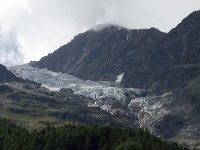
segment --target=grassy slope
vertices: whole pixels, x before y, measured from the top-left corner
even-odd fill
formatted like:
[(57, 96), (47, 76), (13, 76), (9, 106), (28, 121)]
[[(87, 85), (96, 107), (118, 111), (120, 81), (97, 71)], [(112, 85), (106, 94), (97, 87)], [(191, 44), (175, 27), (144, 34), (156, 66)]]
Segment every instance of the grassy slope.
[(115, 124), (122, 126), (134, 126), (134, 118), (125, 117), (119, 116), (112, 116), (106, 112), (101, 110), (97, 108), (89, 108), (84, 105), (83, 100), (87, 98), (71, 94), (70, 92), (61, 93), (53, 92), (48, 91), (47, 89), (41, 88), (37, 85), (33, 83), (10, 83), (8, 84), (0, 84), (0, 117), (2, 117), (14, 120), (16, 123), (21, 125), (29, 129), (35, 128), (40, 129), (44, 127), (48, 124), (54, 124), (56, 127), (65, 122), (74, 121), (81, 124), (94, 123), (102, 125)]

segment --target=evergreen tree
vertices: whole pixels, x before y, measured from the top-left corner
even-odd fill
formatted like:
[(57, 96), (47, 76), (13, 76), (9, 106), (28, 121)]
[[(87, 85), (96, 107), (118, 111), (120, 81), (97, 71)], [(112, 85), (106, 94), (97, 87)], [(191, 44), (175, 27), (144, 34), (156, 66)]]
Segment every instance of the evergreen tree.
[(102, 127), (95, 125), (77, 125), (73, 124), (69, 125), (65, 125), (62, 127), (55, 128), (52, 126), (48, 126), (44, 129), (40, 131), (35, 131), (30, 132), (26, 130), (16, 126), (9, 121), (4, 119), (0, 119), (0, 150), (188, 150), (188, 149), (178, 145), (177, 143), (170, 143), (162, 139), (152, 135), (150, 133), (148, 130), (140, 129), (126, 129), (108, 126)]

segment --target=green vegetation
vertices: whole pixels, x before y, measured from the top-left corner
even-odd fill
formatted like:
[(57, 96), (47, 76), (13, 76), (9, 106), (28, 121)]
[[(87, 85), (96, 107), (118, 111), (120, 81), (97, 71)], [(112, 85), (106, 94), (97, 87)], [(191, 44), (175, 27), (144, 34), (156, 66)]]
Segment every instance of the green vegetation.
[(33, 130), (35, 131), (30, 132), (20, 127), (15, 126), (14, 124), (9, 121), (5, 119), (0, 119), (0, 150), (189, 150), (178, 145), (175, 143), (170, 143), (163, 140), (150, 134), (149, 131), (141, 129), (128, 129), (120, 128), (116, 127), (106, 126), (101, 127), (96, 125), (76, 125), (73, 123), (65, 125), (61, 127), (56, 128), (51, 126), (48, 126), (44, 129), (40, 131)]
[(90, 100), (86, 98), (78, 95), (74, 95), (73, 92), (68, 92), (66, 88), (63, 92), (53, 92), (46, 89), (42, 88), (38, 85), (34, 83), (23, 83), (15, 82), (17, 83), (0, 84), (0, 118), (5, 118), (11, 120), (24, 128), (29, 129), (35, 129), (39, 130), (45, 128), (47, 124), (53, 124), (55, 127), (62, 126), (64, 122), (69, 121), (74, 121), (79, 124), (86, 124), (90, 123), (92, 124), (107, 125), (111, 125), (115, 124), (116, 125), (125, 127), (129, 127), (134, 125), (134, 119), (130, 117), (126, 116), (118, 115), (113, 115), (113, 116), (106, 112), (98, 108), (93, 108), (87, 107), (87, 103), (83, 101)]

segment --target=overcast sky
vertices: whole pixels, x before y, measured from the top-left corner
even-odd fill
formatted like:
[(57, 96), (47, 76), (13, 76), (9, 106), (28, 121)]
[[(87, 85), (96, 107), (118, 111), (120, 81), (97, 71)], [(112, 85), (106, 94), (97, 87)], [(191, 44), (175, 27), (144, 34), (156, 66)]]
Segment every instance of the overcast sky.
[(19, 64), (33, 60), (37, 60), (42, 57), (55, 50), (59, 47), (68, 42), (73, 38), (73, 36), (90, 28), (98, 24), (107, 23), (116, 24), (130, 28), (146, 28), (155, 27), (163, 31), (167, 32), (178, 24), (181, 20), (187, 16), (193, 11), (200, 9), (200, 0), (0, 0), (0, 63), (8, 65)]

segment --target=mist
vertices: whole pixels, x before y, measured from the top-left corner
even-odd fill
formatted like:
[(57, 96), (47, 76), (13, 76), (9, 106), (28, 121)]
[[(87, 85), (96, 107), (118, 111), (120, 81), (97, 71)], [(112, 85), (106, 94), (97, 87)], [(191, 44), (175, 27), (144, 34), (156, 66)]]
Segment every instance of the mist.
[(24, 61), (24, 57), (22, 51), (21, 53), (21, 48), (16, 39), (16, 36), (14, 34), (6, 32), (7, 33), (0, 32), (0, 64), (5, 64), (3, 65), (9, 66), (18, 64), (22, 64)]

